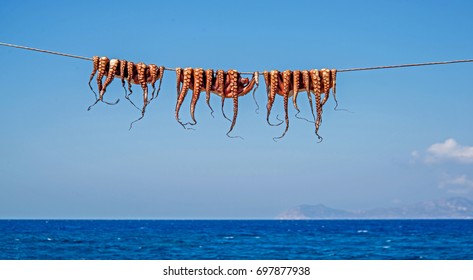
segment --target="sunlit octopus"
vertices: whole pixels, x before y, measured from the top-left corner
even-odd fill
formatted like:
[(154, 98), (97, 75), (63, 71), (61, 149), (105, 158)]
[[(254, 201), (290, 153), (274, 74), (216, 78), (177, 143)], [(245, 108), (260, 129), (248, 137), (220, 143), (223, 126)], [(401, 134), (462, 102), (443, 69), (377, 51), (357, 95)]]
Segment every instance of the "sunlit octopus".
[[(259, 108), (254, 94), (259, 84), (259, 72), (252, 72), (252, 79), (243, 77), (240, 72), (232, 69), (228, 71), (188, 67), (188, 68), (176, 68), (176, 80), (177, 100), (175, 110), (175, 118), (184, 128), (189, 129), (188, 125), (196, 125), (195, 109), (201, 93), (206, 92), (206, 102), (211, 111), (212, 117), (214, 112), (210, 104), (211, 93), (221, 97), (221, 108), (223, 116), (232, 123), (226, 135), (233, 138), (240, 136), (229, 136), (236, 124), (238, 113), (238, 104), (239, 98), (247, 94), (253, 90), (253, 97), (257, 106), (256, 113)], [(336, 97), (336, 69), (324, 69), (319, 70), (315, 69), (309, 70), (286, 70), (281, 72), (276, 70), (262, 72), (266, 84), (267, 100), (267, 109), (266, 122), (272, 126), (278, 126), (285, 122), (286, 126), (284, 132), (273, 140), (284, 138), (289, 128), (289, 115), (288, 108), (289, 98), (292, 97), (292, 103), (297, 112), (295, 117), (305, 119), (297, 116), (300, 112), (297, 102), (298, 93), (306, 91), (314, 121), (304, 120), (315, 123), (315, 133), (321, 142), (322, 138), (318, 132), (322, 122), (323, 107), (329, 98), (331, 89), (336, 104), (335, 109), (337, 109), (338, 103)], [(94, 94), (96, 101), (87, 109), (89, 110), (100, 101), (110, 105), (118, 104), (119, 98), (114, 102), (104, 101), (104, 96), (108, 86), (112, 83), (115, 77), (120, 78), (125, 93), (125, 97), (135, 107), (141, 111), (141, 116), (130, 124), (130, 130), (134, 123), (142, 119), (150, 102), (159, 95), (164, 74), (165, 67), (152, 64), (146, 64), (142, 62), (136, 63), (130, 61), (93, 56), (93, 69), (88, 82), (90, 88)], [(272, 123), (269, 118), (277, 94), (283, 97), (285, 118), (278, 123)], [(183, 123), (179, 117), (180, 110), (189, 90), (193, 91), (190, 103), (190, 112), (191, 122)], [(140, 85), (143, 93), (143, 104), (141, 108), (137, 107), (130, 98), (133, 92), (132, 84)], [(232, 119), (225, 116), (224, 105), (226, 99), (233, 99), (233, 115)], [(98, 95), (90, 84), (96, 75)], [(315, 98), (315, 115), (313, 105), (312, 94)], [(152, 87), (152, 91), (149, 95), (148, 83)], [(159, 86), (155, 86), (159, 80)]]
[[(225, 72), (224, 70), (217, 70), (215, 73), (213, 69), (205, 70), (201, 68), (176, 68), (176, 79), (177, 101), (175, 111), (175, 118), (185, 129), (187, 125), (193, 125), (197, 124), (195, 116), (195, 108), (201, 92), (205, 91), (207, 104), (213, 113), (210, 103), (211, 92), (221, 97), (222, 105), (222, 114), (225, 99), (229, 98), (233, 99), (233, 117), (231, 126), (227, 134), (231, 138), (230, 133), (233, 129), (236, 123), (238, 112), (238, 98), (245, 95), (251, 91), (254, 87), (258, 85), (258, 79), (259, 73), (255, 72), (251, 80), (241, 77), (241, 74), (236, 70), (229, 70)], [(192, 97), (190, 105), (190, 113), (192, 122), (184, 123), (181, 121), (179, 115), (180, 109), (189, 90), (192, 90)]]
[[(281, 95), (284, 99), (284, 107), (286, 128), (281, 136), (272, 138), (275, 140), (284, 137), (287, 132), (289, 127), (288, 104), (288, 100), (292, 95), (293, 99), (293, 104), (298, 113), (300, 112), (297, 103), (297, 96), (298, 92), (306, 90), (312, 111), (313, 110), (311, 92), (315, 96), (317, 116), (315, 118), (315, 132), (319, 140), (323, 139), (318, 133), (322, 120), (323, 107), (329, 97), (330, 90), (331, 88), (336, 102), (336, 70), (321, 69), (321, 70), (314, 69), (309, 71), (305, 70), (302, 71), (298, 70), (292, 71), (288, 70), (281, 72), (277, 70), (265, 71), (263, 73), (266, 85), (267, 97), (267, 115), (266, 119), (268, 123), (274, 127), (282, 123), (274, 124), (270, 123), (270, 115), (276, 95)], [(322, 101), (322, 94), (325, 95)]]
[[(96, 96), (96, 101), (87, 109), (89, 110), (100, 101), (112, 105), (116, 104), (119, 100), (113, 103), (105, 102), (103, 98), (107, 88), (115, 77), (120, 78), (125, 92), (125, 97), (137, 108), (141, 111), (141, 117), (131, 123), (130, 126), (131, 129), (133, 123), (143, 118), (147, 107), (151, 100), (158, 96), (160, 90), (165, 68), (154, 64), (147, 65), (141, 62), (136, 64), (130, 61), (114, 59), (109, 59), (106, 57), (93, 56), (93, 70), (90, 76), (89, 82), (89, 86)], [(143, 107), (140, 109), (131, 101), (129, 97), (132, 93), (132, 84), (139, 84), (143, 91)], [(98, 98), (90, 83), (97, 72), (97, 85), (99, 93)], [(151, 84), (153, 90), (151, 94), (151, 99), (149, 99), (148, 92), (148, 84)], [(125, 79), (128, 83), (128, 93), (125, 87)], [(159, 79), (159, 85), (157, 90), (155, 84)], [(107, 77), (104, 83), (102, 84), (103, 76)]]

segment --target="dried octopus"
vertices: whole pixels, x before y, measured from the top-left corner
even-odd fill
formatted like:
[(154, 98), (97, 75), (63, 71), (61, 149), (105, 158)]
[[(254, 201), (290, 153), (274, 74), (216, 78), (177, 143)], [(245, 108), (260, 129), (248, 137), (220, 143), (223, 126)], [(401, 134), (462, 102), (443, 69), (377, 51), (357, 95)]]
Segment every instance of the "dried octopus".
[[(102, 57), (94, 56), (93, 59), (93, 70), (90, 76), (89, 82), (89, 86), (94, 93), (97, 100), (87, 109), (89, 110), (100, 101), (110, 105), (114, 105), (118, 103), (119, 99), (112, 103), (104, 101), (103, 97), (109, 84), (112, 82), (115, 75), (110, 75), (111, 72), (116, 70), (118, 66), (118, 60), (114, 59), (110, 60), (110, 59), (106, 57)], [(96, 93), (91, 86), (91, 82), (94, 77), (97, 72), (97, 86), (99, 93), (99, 98)], [(104, 76), (108, 76), (103, 85), (102, 81)]]
[[(314, 69), (309, 71), (305, 70), (301, 71), (297, 70), (293, 71), (287, 70), (282, 73), (276, 70), (269, 71), (264, 71), (263, 74), (265, 80), (268, 99), (267, 106), (267, 122), (273, 126), (282, 124), (272, 124), (269, 119), (272, 108), (276, 95), (281, 95), (284, 99), (285, 122), (286, 126), (285, 130), (281, 136), (273, 138), (274, 140), (283, 138), (287, 132), (289, 127), (288, 106), (288, 101), (289, 97), (293, 96), (293, 104), (298, 113), (300, 112), (297, 105), (297, 93), (306, 90), (312, 110), (312, 104), (311, 93), (315, 95), (317, 117), (315, 119), (315, 132), (320, 142), (322, 138), (318, 133), (322, 120), (323, 107), (329, 97), (330, 90), (331, 88), (336, 102), (336, 69), (329, 70), (325, 69), (318, 70)], [(324, 98), (322, 100), (322, 94), (324, 94)]]
[[(229, 70), (226, 72), (223, 70), (217, 70), (215, 73), (213, 69), (204, 70), (201, 68), (176, 68), (176, 79), (177, 101), (175, 111), (175, 118), (183, 127), (187, 129), (186, 125), (193, 125), (197, 124), (195, 116), (195, 108), (201, 92), (206, 91), (206, 102), (213, 114), (213, 110), (210, 104), (210, 100), (211, 92), (221, 97), (222, 103), (222, 112), (225, 116), (223, 110), (225, 99), (229, 98), (233, 99), (233, 117), (231, 126), (226, 136), (233, 137), (229, 135), (235, 126), (238, 113), (238, 98), (247, 94), (256, 86), (255, 91), (258, 85), (258, 79), (259, 73), (255, 72), (251, 80), (247, 78), (243, 78), (239, 72), (235, 70)], [(179, 115), (180, 109), (189, 90), (193, 91), (190, 107), (190, 111), (192, 122), (185, 123), (181, 122)]]
[[(130, 124), (130, 129), (134, 122), (141, 120), (144, 116), (147, 105), (159, 94), (164, 73), (164, 67), (153, 64), (147, 65), (141, 62), (136, 64), (130, 61), (114, 59), (109, 59), (106, 57), (93, 56), (93, 70), (90, 76), (89, 82), (89, 86), (96, 96), (96, 101), (87, 109), (89, 110), (100, 101), (111, 105), (118, 104), (119, 99), (113, 103), (104, 102), (103, 97), (107, 88), (113, 80), (116, 77), (120, 78), (125, 92), (125, 97), (136, 107), (141, 110), (142, 116)], [(143, 91), (143, 107), (140, 109), (128, 98), (132, 93), (132, 84), (139, 84)], [(90, 83), (97, 72), (97, 85), (99, 92), (99, 96), (98, 98)], [(153, 90), (151, 95), (151, 99), (148, 98), (148, 83), (152, 86)], [(128, 93), (125, 87), (125, 78), (128, 83)], [(106, 81), (102, 84), (103, 76), (107, 76)], [(155, 83), (159, 80), (158, 88), (156, 90)]]
[[(219, 70), (196, 68), (176, 68), (176, 78), (177, 100), (175, 111), (176, 120), (185, 128), (189, 125), (196, 125), (195, 110), (201, 92), (206, 92), (206, 102), (211, 111), (212, 117), (214, 111), (210, 104), (210, 98), (212, 93), (221, 97), (221, 106), (222, 114), (232, 123), (226, 136), (235, 138), (229, 135), (235, 127), (238, 113), (238, 99), (253, 90), (253, 97), (257, 106), (256, 113), (259, 107), (256, 101), (254, 94), (259, 84), (259, 72), (254, 72), (251, 79), (242, 77), (240, 72), (236, 70)], [(318, 133), (322, 120), (323, 107), (329, 98), (331, 89), (336, 104), (335, 109), (339, 106), (336, 97), (336, 69), (311, 70), (288, 70), (281, 72), (275, 70), (262, 72), (265, 80), (268, 101), (267, 106), (267, 123), (273, 126), (277, 126), (285, 122), (287, 126), (281, 136), (273, 138), (274, 140), (284, 138), (289, 128), (288, 104), (290, 96), (297, 112), (296, 118), (300, 112), (297, 103), (298, 92), (306, 91), (314, 121), (316, 134), (321, 141), (323, 139)], [(130, 61), (93, 56), (93, 69), (88, 83), (97, 100), (87, 109), (89, 110), (100, 101), (113, 106), (118, 103), (119, 99), (113, 103), (104, 101), (104, 94), (115, 77), (120, 78), (125, 92), (125, 96), (141, 113), (141, 117), (129, 124), (131, 130), (133, 123), (143, 119), (148, 104), (159, 95), (165, 68), (154, 64), (147, 65), (141, 62), (136, 64)], [(277, 94), (284, 98), (285, 119), (276, 124), (270, 123), (270, 114)], [(190, 106), (190, 113), (192, 122), (182, 123), (179, 117), (179, 111), (189, 90), (193, 91)], [(132, 92), (132, 84), (139, 84), (143, 91), (143, 105), (140, 110), (130, 99)], [(233, 118), (229, 120), (224, 111), (224, 103), (226, 99), (233, 99)], [(96, 74), (96, 78), (99, 95), (93, 89), (91, 83)], [(312, 93), (315, 98), (316, 116), (314, 112), (312, 98)], [(148, 91), (148, 83), (152, 86), (151, 98)], [(125, 86), (128, 82), (128, 91)], [(155, 86), (159, 80), (159, 86)]]

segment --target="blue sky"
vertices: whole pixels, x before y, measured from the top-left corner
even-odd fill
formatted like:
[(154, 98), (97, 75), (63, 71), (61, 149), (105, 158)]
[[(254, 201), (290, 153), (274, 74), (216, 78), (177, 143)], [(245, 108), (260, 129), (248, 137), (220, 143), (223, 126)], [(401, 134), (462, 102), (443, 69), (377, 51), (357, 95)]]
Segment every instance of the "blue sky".
[[(473, 197), (473, 78), (473, 64), (464, 64), (343, 73), (338, 75), (337, 94), (340, 106), (354, 112), (333, 111), (333, 99), (326, 104), (320, 133), (325, 139), (318, 145), (311, 124), (293, 118), (294, 110), (290, 107), (291, 125), (285, 138), (275, 144), (271, 138), (282, 133), (283, 127), (271, 127), (266, 124), (264, 82), (256, 94), (262, 110), (257, 114), (250, 94), (240, 99), (240, 110), (234, 134), (243, 136), (246, 140), (230, 139), (225, 136), (230, 124), (217, 112), (215, 120), (211, 116), (202, 98), (195, 113), (199, 123), (196, 131), (186, 131), (174, 120), (175, 94), (175, 73), (166, 71), (160, 97), (149, 106), (145, 118), (128, 132), (129, 123), (140, 114), (125, 101), (119, 81), (115, 80), (106, 92), (108, 100), (122, 99), (117, 106), (98, 105), (88, 112), (87, 108), (94, 100), (87, 84), (92, 62), (9, 48), (0, 47), (0, 127), (0, 218), (273, 218), (280, 212), (297, 205), (321, 203), (344, 210), (403, 205), (420, 201), (455, 196)], [(0, 5), (0, 41), (92, 57), (96, 55), (168, 66), (236, 69), (241, 71), (358, 67), (473, 58), (472, 1), (384, 1), (299, 1), (285, 2), (263, 1), (133, 1), (46, 1), (2, 1)], [(307, 102), (299, 97), (302, 115), (309, 116)], [(283, 114), (282, 99), (277, 98), (273, 112)], [(189, 119), (188, 99), (180, 113), (183, 119)], [(217, 109), (220, 101), (213, 96), (212, 105)], [(229, 101), (225, 110), (232, 114)]]

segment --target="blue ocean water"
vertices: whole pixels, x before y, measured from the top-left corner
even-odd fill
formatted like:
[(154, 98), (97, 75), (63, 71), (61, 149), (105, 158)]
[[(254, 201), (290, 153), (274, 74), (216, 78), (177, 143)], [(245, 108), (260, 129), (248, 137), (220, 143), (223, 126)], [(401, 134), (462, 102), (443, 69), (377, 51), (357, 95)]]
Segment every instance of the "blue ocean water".
[(278, 220), (0, 220), (0, 259), (106, 259), (151, 259), (155, 260), (182, 259), (228, 259), (232, 260), (245, 259), (346, 259), (473, 259), (473, 220), (304, 220), (300, 221)]

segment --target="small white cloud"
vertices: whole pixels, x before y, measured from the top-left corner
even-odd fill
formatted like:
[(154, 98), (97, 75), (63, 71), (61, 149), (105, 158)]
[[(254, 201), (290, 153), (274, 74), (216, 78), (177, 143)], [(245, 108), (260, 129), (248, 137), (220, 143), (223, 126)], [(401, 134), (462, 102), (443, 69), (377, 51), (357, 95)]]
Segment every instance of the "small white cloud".
[(469, 179), (465, 174), (457, 176), (456, 176), (444, 179), (439, 184), (439, 188), (444, 189), (446, 189), (449, 193), (460, 194), (466, 194), (472, 191), (473, 191), (473, 180)]
[[(432, 163), (444, 161), (455, 161), (463, 163), (473, 163), (473, 146), (464, 146), (460, 145), (452, 138), (451, 138), (442, 143), (437, 143), (430, 146), (427, 150), (427, 154), (425, 158), (425, 163)], [(415, 158), (417, 154), (413, 153), (412, 156)]]
[(411, 163), (417, 163), (420, 159), (421, 161), (422, 156), (421, 155), (418, 151), (414, 150), (415, 151), (412, 151), (410, 155), (411, 155), (411, 157), (409, 161)]
[(420, 153), (417, 151), (415, 150), (411, 152), (411, 156), (415, 159), (418, 159), (420, 157)]

